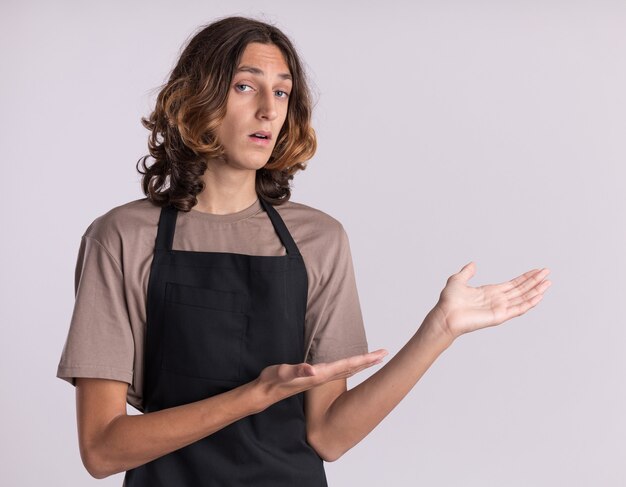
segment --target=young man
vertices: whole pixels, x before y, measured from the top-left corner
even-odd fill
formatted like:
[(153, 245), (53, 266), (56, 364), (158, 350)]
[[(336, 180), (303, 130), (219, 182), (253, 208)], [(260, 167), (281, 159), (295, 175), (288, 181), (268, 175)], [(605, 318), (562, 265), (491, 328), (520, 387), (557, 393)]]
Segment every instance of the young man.
[[(76, 385), (79, 444), (84, 466), (97, 479), (126, 470), (125, 486), (184, 485), (326, 486), (323, 461), (334, 461), (365, 437), (396, 406), (443, 351), (461, 334), (503, 322), (536, 306), (548, 286), (547, 269), (530, 271), (504, 284), (472, 288), (466, 284), (476, 270), (472, 262), (449, 278), (439, 300), (409, 342), (379, 371), (349, 391), (346, 378), (383, 360), (385, 349), (368, 353), (347, 236), (340, 222), (321, 211), (290, 201), (289, 180), (316, 151), (315, 133), (310, 125), (311, 101), (301, 63), (290, 41), (274, 26), (241, 17), (229, 17), (204, 27), (188, 44), (145, 125), (151, 130), (150, 153), (156, 162), (142, 171), (145, 198), (116, 207), (93, 222), (83, 236), (77, 269), (76, 305), (57, 375)], [(127, 401), (145, 414), (126, 415)]]

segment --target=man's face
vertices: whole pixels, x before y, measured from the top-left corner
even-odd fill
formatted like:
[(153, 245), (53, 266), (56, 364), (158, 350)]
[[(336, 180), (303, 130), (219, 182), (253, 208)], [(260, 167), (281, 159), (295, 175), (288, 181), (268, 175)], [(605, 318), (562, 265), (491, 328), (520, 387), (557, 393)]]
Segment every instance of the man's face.
[[(217, 130), (217, 138), (226, 150), (226, 162), (232, 167), (257, 170), (265, 165), (272, 153), (276, 140), (286, 118), (292, 86), (291, 73), (279, 48), (272, 44), (263, 44), (254, 42), (248, 44), (244, 51), (229, 88), (226, 113), (225, 117)], [(260, 138), (252, 134), (264, 132), (267, 138)]]

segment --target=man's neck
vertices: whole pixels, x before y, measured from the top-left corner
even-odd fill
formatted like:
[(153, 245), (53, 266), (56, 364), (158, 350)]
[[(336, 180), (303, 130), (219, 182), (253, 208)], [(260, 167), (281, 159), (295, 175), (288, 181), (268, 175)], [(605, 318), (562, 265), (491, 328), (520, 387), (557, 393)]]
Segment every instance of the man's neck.
[(256, 171), (233, 168), (224, 163), (209, 163), (202, 178), (205, 184), (203, 191), (197, 195), (198, 202), (193, 210), (214, 214), (227, 214), (239, 212), (251, 206), (258, 198), (255, 185)]

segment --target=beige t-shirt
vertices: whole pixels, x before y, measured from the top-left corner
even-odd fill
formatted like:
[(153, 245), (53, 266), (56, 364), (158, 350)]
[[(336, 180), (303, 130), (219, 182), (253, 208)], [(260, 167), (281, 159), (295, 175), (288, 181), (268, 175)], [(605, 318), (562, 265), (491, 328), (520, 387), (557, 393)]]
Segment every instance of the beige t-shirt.
[[(128, 382), (127, 402), (142, 412), (143, 364), (147, 287), (161, 208), (143, 198), (116, 207), (94, 220), (82, 236), (75, 272), (75, 303), (67, 337), (57, 370), (57, 376), (75, 386), (75, 377), (105, 378)], [(305, 355), (302, 360), (312, 364), (331, 361), (368, 351), (348, 238), (341, 223), (324, 212), (296, 202), (289, 201), (275, 207), (284, 221), (303, 257), (308, 277), (308, 298), (305, 322)], [(209, 214), (193, 209), (189, 212), (179, 211), (173, 243), (173, 250), (240, 253), (251, 255), (286, 255), (285, 249), (258, 199), (251, 206), (239, 212), (223, 215)]]

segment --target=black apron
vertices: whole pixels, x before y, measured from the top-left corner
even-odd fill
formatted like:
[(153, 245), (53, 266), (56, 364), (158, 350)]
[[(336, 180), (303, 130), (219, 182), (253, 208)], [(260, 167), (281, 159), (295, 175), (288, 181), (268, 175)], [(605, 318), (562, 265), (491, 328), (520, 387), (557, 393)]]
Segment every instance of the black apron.
[[(145, 413), (189, 403), (222, 393), (255, 379), (267, 365), (304, 362), (304, 328), (308, 283), (306, 269), (300, 252), (278, 212), (260, 196), (261, 204), (286, 250), (286, 256), (256, 256), (232, 253), (172, 250), (178, 209), (170, 205), (162, 208), (147, 291), (147, 319), (143, 399)], [(263, 411), (243, 418), (196, 442), (126, 472), (124, 487), (202, 487), (206, 486), (309, 487), (328, 486), (322, 460), (307, 442), (302, 392), (275, 403)]]

